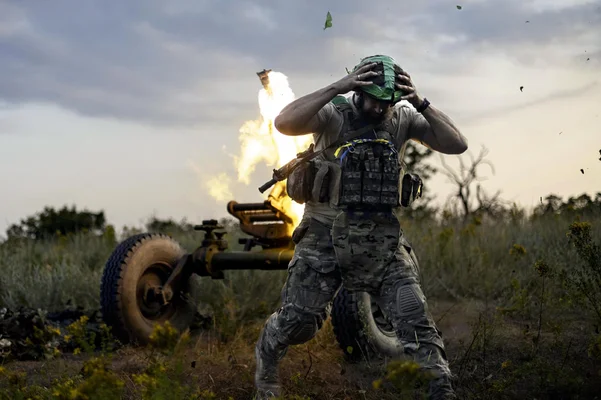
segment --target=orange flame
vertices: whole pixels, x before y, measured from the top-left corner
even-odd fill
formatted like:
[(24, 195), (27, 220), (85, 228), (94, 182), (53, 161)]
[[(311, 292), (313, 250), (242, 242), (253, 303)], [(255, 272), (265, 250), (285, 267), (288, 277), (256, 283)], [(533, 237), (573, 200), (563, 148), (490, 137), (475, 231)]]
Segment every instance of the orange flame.
[[(261, 119), (247, 121), (241, 126), (239, 139), (241, 146), (240, 156), (234, 157), (239, 182), (250, 184), (250, 176), (260, 162), (264, 162), (267, 166), (279, 168), (294, 158), (296, 154), (306, 149), (312, 142), (312, 135), (305, 135), (294, 137), (284, 135), (275, 129), (274, 122), (276, 117), (284, 107), (294, 100), (295, 96), (289, 85), (287, 76), (279, 72), (269, 71), (263, 87), (259, 90), (258, 99)], [(268, 195), (277, 200), (283, 210), (293, 221), (291, 229), (297, 227), (305, 207), (293, 201), (285, 194), (285, 181), (277, 183)], [(230, 191), (221, 176), (219, 185), (212, 186), (221, 188), (218, 194), (215, 190), (211, 193), (217, 200), (224, 197), (222, 192)], [(265, 181), (272, 177), (266, 176)], [(282, 192), (286, 197), (282, 199)]]

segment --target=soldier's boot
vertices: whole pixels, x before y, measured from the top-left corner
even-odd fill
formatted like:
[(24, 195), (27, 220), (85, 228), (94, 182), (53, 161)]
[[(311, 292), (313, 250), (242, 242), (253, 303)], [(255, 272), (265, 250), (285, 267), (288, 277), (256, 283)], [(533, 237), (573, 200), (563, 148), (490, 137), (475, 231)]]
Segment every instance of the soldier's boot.
[(256, 400), (265, 400), (281, 396), (281, 389), (279, 381), (278, 366), (278, 359), (266, 357), (260, 349), (260, 341), (255, 348), (256, 368), (255, 374)]
[(278, 372), (279, 362), (287, 352), (288, 346), (279, 340), (275, 326), (277, 323), (277, 319), (280, 313), (276, 312), (269, 317), (265, 324), (255, 347), (255, 355), (256, 363), (255, 376), (256, 400), (263, 400), (281, 396), (281, 389)]
[(456, 400), (457, 397), (452, 387), (451, 380), (448, 375), (443, 375), (440, 377), (436, 378), (430, 382), (429, 386), (428, 399), (433, 400)]

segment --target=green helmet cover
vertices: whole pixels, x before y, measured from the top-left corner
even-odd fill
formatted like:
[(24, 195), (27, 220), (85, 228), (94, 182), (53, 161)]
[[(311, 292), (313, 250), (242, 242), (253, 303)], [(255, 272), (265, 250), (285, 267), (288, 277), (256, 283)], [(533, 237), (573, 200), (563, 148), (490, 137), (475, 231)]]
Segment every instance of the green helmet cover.
[(368, 86), (361, 87), (360, 89), (375, 98), (382, 101), (391, 101), (394, 103), (398, 102), (404, 93), (399, 90), (395, 90), (396, 76), (403, 71), (393, 58), (385, 55), (375, 55), (361, 59), (360, 63), (353, 68), (352, 73), (366, 64), (375, 63), (379, 64), (372, 70), (377, 72), (379, 71), (383, 73), (372, 80), (373, 84)]

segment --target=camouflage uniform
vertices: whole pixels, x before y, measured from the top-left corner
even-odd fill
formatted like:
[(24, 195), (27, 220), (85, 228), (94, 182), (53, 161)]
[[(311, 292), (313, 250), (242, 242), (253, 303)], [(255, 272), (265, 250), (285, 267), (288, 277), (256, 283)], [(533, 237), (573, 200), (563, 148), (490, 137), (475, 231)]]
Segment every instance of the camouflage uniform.
[[(331, 302), (342, 284), (350, 291), (363, 291), (370, 294), (389, 317), (406, 354), (421, 364), (423, 368), (436, 373), (441, 376), (430, 385), (432, 399), (455, 398), (449, 382), (450, 373), (441, 335), (428, 312), (425, 297), (420, 286), (418, 261), (410, 245), (404, 236), (394, 211), (375, 213), (342, 211), (326, 202), (307, 201), (302, 222), (294, 232), (295, 252), (288, 269), (288, 276), (282, 292), (282, 307), (268, 318), (255, 349), (257, 364), (255, 382), (260, 393), (280, 394), (277, 379), (277, 364), (287, 351), (288, 346), (305, 343), (315, 336), (328, 315)], [(356, 94), (351, 98), (335, 98), (319, 110), (315, 117), (317, 122), (313, 136), (316, 151), (324, 150), (324, 160), (337, 162), (334, 149), (328, 150), (340, 138), (362, 129), (366, 123), (357, 107)], [(397, 102), (390, 116), (372, 131), (375, 136), (384, 131), (398, 152), (409, 139), (421, 142), (431, 130), (429, 123), (418, 111)], [(390, 98), (394, 89), (390, 85), (394, 78), (381, 83), (391, 92), (382, 94), (378, 88), (370, 95)]]
[(277, 363), (285, 354), (289, 345), (302, 344), (313, 338), (321, 327), (329, 312), (329, 306), (342, 284), (350, 291), (364, 291), (372, 295), (389, 317), (406, 354), (412, 357), (426, 369), (438, 374), (440, 378), (430, 385), (430, 397), (434, 399), (455, 399), (449, 381), (450, 373), (440, 332), (428, 312), (425, 297), (420, 287), (418, 261), (410, 245), (403, 234), (396, 217), (393, 213), (341, 212), (330, 227), (306, 215), (292, 237), (296, 244), (295, 252), (288, 269), (288, 276), (282, 292), (282, 307), (267, 320), (256, 347), (257, 365), (256, 381), (259, 393), (272, 392), (278, 396)]

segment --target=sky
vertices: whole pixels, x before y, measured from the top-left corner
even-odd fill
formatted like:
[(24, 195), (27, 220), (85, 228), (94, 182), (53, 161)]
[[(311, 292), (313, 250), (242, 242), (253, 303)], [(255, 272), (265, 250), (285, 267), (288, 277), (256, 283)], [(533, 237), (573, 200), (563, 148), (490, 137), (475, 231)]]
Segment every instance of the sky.
[[(0, 236), (9, 225), (48, 206), (74, 205), (94, 211), (103, 210), (110, 224), (141, 226), (151, 216), (192, 221), (227, 216), (226, 202), (210, 197), (206, 182), (221, 172), (231, 177), (233, 200), (252, 203), (263, 199), (257, 188), (271, 177), (271, 166), (259, 165), (248, 184), (237, 183), (233, 157), (240, 153), (239, 130), (246, 121), (259, 119), (258, 91), (262, 88), (255, 72), (268, 68), (285, 74), (297, 98), (341, 79), (362, 57), (375, 54), (390, 54), (410, 73), (419, 94), (450, 116), (467, 138), (473, 156), (485, 146), (496, 173), (483, 169), (485, 189), (528, 208), (536, 205), (541, 197), (553, 193), (563, 197), (601, 192), (601, 0), (435, 0), (424, 2), (392, 0), (369, 2), (355, 0), (323, 1), (131, 0), (123, 3), (97, 0), (1, 1), (0, 9)], [(443, 204), (454, 188), (440, 173), (427, 184), (437, 203)], [(327, 11), (332, 15), (332, 28), (323, 29)], [(458, 166), (457, 156), (442, 156), (453, 167)], [(437, 154), (432, 163), (441, 165)]]

